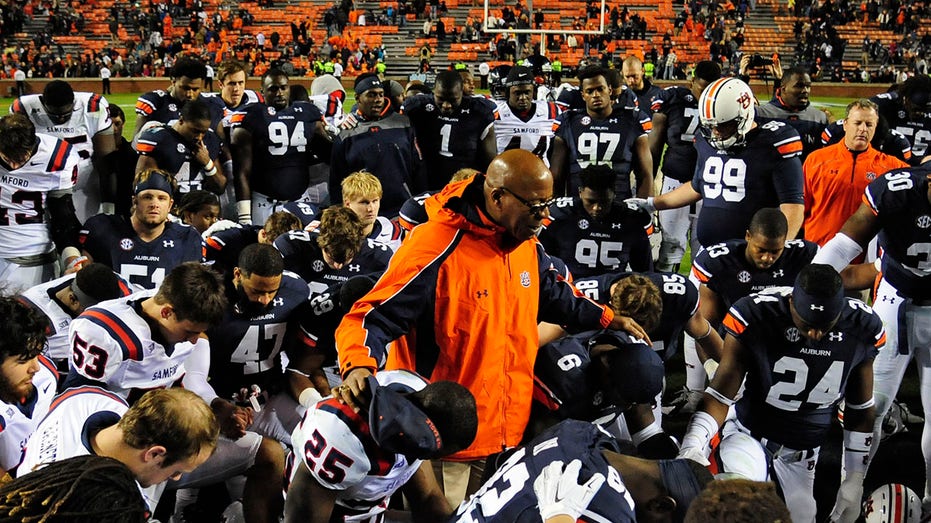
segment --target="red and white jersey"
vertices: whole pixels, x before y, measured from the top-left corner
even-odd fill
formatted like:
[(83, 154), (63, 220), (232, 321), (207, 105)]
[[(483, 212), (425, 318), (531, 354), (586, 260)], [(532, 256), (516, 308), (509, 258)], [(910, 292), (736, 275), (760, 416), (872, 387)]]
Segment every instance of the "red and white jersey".
[(11, 171), (0, 165), (0, 257), (5, 258), (36, 255), (51, 252), (54, 248), (46, 218), (46, 198), (49, 191), (72, 189), (77, 178), (79, 157), (72, 145), (53, 136), (38, 134), (39, 142), (37, 151), (22, 167)]
[[(355, 515), (346, 517), (346, 521), (362, 520), (384, 511), (390, 496), (410, 479), (421, 465), (421, 460), (408, 461), (405, 456), (380, 449), (369, 434), (368, 420), (365, 416), (330, 397), (317, 403), (314, 408), (306, 412), (301, 422), (291, 435), (295, 459), (300, 459), (320, 485), (328, 489), (338, 491), (336, 501), (338, 506)], [(428, 382), (408, 370), (381, 371), (375, 376), (380, 385), (403, 384), (414, 390), (421, 390)], [(289, 481), (293, 479), (295, 467), (291, 467)]]
[(368, 237), (368, 239), (378, 244), (387, 246), (392, 252), (396, 252), (400, 245), (403, 237), (403, 230), (398, 223), (382, 216), (378, 216), (374, 225), (372, 232)]
[(341, 91), (335, 91), (325, 94), (313, 95), (309, 96), (309, 101), (319, 108), (328, 126), (338, 127), (346, 117), (343, 107), (343, 101), (345, 97), (345, 92)]
[(41, 420), (27, 443), (22, 462), (17, 470), (17, 478), (27, 474), (41, 465), (64, 460), (73, 457), (92, 454), (92, 450), (89, 436), (117, 422), (128, 409), (128, 405), (123, 399), (109, 391), (93, 386), (84, 386), (66, 390), (52, 400), (45, 418)]
[(144, 390), (168, 387), (183, 377), (185, 370), (184, 363), (196, 346), (188, 341), (176, 343), (168, 347), (155, 340), (150, 325), (141, 314), (141, 302), (155, 294), (156, 288), (133, 294), (127, 297), (103, 302), (86, 310), (72, 321), (70, 328), (71, 360), (70, 365), (71, 369), (66, 385), (81, 382), (81, 378), (102, 383), (110, 390), (126, 399), (134, 388)]
[[(70, 314), (55, 297), (56, 293), (71, 285), (76, 276), (75, 272), (25, 290), (18, 297), (46, 316), (49, 321), (49, 330), (47, 334), (47, 344), (45, 355), (54, 360), (67, 360), (70, 356), (69, 328), (73, 318)], [(119, 284), (124, 297), (141, 289), (120, 278)]]
[(507, 101), (499, 100), (495, 102), (497, 109), (497, 117), (494, 122), (494, 127), (498, 153), (511, 149), (522, 149), (532, 152), (543, 160), (548, 165), (548, 153), (554, 137), (554, 122), (560, 111), (556, 103), (552, 102), (536, 101), (530, 118), (526, 121), (514, 114)]
[(10, 471), (21, 462), (28, 438), (32, 435), (40, 421), (44, 418), (56, 393), (58, 374), (53, 363), (40, 354), (39, 359), (40, 368), (33, 378), (34, 391), (31, 396), (15, 403), (0, 402), (0, 469)]
[(79, 179), (90, 174), (93, 169), (91, 158), (93, 151), (93, 136), (112, 127), (108, 109), (109, 104), (105, 98), (97, 94), (86, 92), (75, 92), (73, 110), (71, 118), (63, 124), (56, 124), (52, 122), (41, 102), (39, 94), (25, 95), (14, 101), (9, 112), (25, 114), (34, 124), (37, 132), (57, 137), (73, 145), (81, 159), (79, 163)]

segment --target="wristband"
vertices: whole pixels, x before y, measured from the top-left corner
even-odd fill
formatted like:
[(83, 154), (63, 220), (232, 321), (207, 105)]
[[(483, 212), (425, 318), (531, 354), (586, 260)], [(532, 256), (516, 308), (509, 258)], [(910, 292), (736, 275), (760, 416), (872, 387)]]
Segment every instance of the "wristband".
[(692, 448), (704, 451), (714, 436), (718, 432), (719, 428), (717, 421), (709, 413), (699, 410), (697, 410), (690, 421), (686, 434), (683, 438), (681, 449)]
[(695, 337), (694, 340), (697, 341), (703, 340), (709, 337), (711, 334), (713, 330), (712, 326), (709, 321), (708, 324), (708, 328), (707, 332), (703, 335), (699, 337)]
[(204, 175), (207, 177), (211, 177), (215, 176), (218, 172), (217, 168), (211, 159), (204, 167)]
[(844, 442), (843, 458), (844, 464), (844, 472), (848, 478), (853, 474), (858, 474), (865, 475), (869, 462), (869, 453), (873, 437), (873, 433), (869, 432), (857, 432), (844, 430), (843, 438)]
[(236, 210), (238, 218), (239, 223), (251, 223), (252, 219), (251, 208), (251, 200), (240, 200), (236, 202)]
[(68, 258), (81, 258), (82, 254), (80, 250), (73, 246), (68, 246), (63, 249), (60, 258), (60, 266), (67, 268), (69, 265)]
[(298, 401), (300, 405), (308, 409), (309, 409), (316, 403), (320, 401), (323, 397), (316, 389), (312, 387), (308, 387), (301, 392)]
[(86, 256), (79, 256), (71, 260), (73, 261), (68, 262), (66, 267), (66, 271), (69, 271), (78, 266), (83, 264), (89, 260)]

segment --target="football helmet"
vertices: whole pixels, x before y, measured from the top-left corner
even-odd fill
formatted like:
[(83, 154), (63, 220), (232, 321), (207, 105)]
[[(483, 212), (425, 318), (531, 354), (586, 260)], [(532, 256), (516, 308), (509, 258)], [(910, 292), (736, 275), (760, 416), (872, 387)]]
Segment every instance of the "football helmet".
[(864, 503), (863, 512), (866, 523), (919, 523), (921, 516), (921, 500), (915, 492), (904, 485), (895, 483), (890, 483), (881, 486), (871, 493)]
[[(742, 145), (745, 141), (746, 135), (753, 127), (755, 112), (755, 97), (747, 84), (737, 78), (729, 77), (717, 80), (706, 87), (699, 98), (699, 115), (702, 133), (712, 146), (719, 150), (726, 150), (736, 145)], [(720, 132), (726, 130), (727, 136), (722, 136)], [(717, 127), (719, 134), (713, 132)], [(730, 133), (731, 127), (735, 129)]]

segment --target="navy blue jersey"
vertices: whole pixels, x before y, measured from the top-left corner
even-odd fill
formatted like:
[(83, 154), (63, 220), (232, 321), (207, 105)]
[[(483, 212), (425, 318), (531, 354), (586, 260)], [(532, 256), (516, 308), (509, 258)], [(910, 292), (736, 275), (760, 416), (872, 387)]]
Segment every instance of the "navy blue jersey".
[(931, 145), (931, 116), (922, 115), (912, 119), (904, 109), (897, 93), (881, 93), (869, 99), (879, 105), (879, 113), (886, 121), (890, 129), (896, 131), (905, 136), (911, 145), (912, 159), (908, 161), (914, 165), (920, 164), (923, 158), (929, 154), (929, 145)]
[(761, 270), (757, 268), (746, 259), (747, 240), (733, 240), (703, 248), (693, 261), (692, 273), (697, 279), (720, 297), (725, 307), (730, 307), (738, 300), (748, 295), (771, 287), (792, 286), (799, 272), (812, 261), (818, 250), (817, 244), (806, 240), (797, 239), (786, 242), (782, 254), (770, 268)]
[(418, 225), (426, 222), (429, 218), (424, 205), (427, 198), (435, 194), (438, 191), (428, 191), (419, 194), (408, 199), (402, 206), (399, 211), (399, 225), (408, 232)]
[(745, 348), (747, 367), (745, 390), (736, 407), (738, 419), (757, 438), (765, 438), (794, 449), (812, 449), (822, 444), (830, 427), (834, 407), (844, 396), (848, 379), (854, 367), (873, 358), (885, 343), (885, 334), (882, 321), (869, 307), (857, 300), (847, 298), (847, 304), (833, 328), (817, 343), (801, 335), (793, 322), (789, 307), (790, 287), (741, 298), (730, 310), (724, 320), (727, 335), (736, 337)]
[(663, 90), (664, 89), (654, 84), (644, 78), (644, 88), (639, 91), (629, 88), (624, 91), (629, 91), (635, 95), (637, 100), (637, 106), (649, 115), (652, 115), (652, 108), (656, 99)]
[(882, 275), (902, 296), (915, 299), (931, 299), (931, 204), (928, 200), (929, 183), (927, 177), (931, 171), (931, 163), (918, 167), (894, 170), (870, 183), (865, 190), (864, 200), (875, 214), (880, 225), (879, 244), (883, 250)]
[(116, 215), (99, 214), (88, 219), (80, 234), (81, 245), (94, 261), (110, 266), (113, 270), (132, 283), (147, 289), (157, 288), (168, 272), (182, 263), (190, 261), (205, 262), (205, 245), (198, 231), (190, 226), (166, 221), (164, 230), (160, 236), (148, 242), (141, 240), (133, 228), (129, 219)]
[(585, 110), (572, 110), (562, 113), (556, 120), (556, 136), (563, 140), (568, 150), (569, 173), (567, 194), (578, 194), (580, 181), (579, 174), (584, 167), (593, 164), (609, 164), (618, 174), (616, 185), (616, 197), (621, 200), (632, 196), (629, 178), (632, 166), (634, 144), (639, 137), (647, 134), (653, 128), (650, 116), (642, 110), (614, 105), (611, 116), (602, 120), (593, 119)]
[(286, 270), (292, 271), (306, 281), (312, 293), (322, 293), (331, 285), (337, 282), (344, 282), (353, 276), (383, 272), (386, 268), (393, 252), (388, 247), (370, 240), (365, 240), (360, 251), (351, 261), (339, 269), (333, 269), (324, 261), (323, 252), (317, 242), (318, 234), (312, 231), (290, 231), (275, 239), (274, 246), (282, 253)]
[[(893, 129), (889, 129), (885, 134), (881, 136), (877, 132), (871, 144), (876, 149), (888, 155), (893, 156), (905, 162), (913, 164), (916, 157), (912, 155), (911, 149), (911, 145), (907, 138), (899, 132)], [(840, 119), (828, 124), (821, 136), (822, 144), (826, 146), (842, 141), (845, 136), (845, 131), (843, 127), (844, 120)]]
[(753, 215), (759, 209), (788, 203), (804, 204), (803, 193), (804, 181), (801, 162), (799, 156), (802, 150), (801, 138), (792, 127), (782, 121), (772, 121), (757, 127), (748, 133), (746, 146), (732, 148), (725, 152), (711, 146), (701, 134), (697, 135), (695, 144), (698, 152), (697, 166), (691, 183), (694, 190), (702, 195), (702, 209), (698, 220), (697, 235), (700, 245), (705, 246), (737, 238), (743, 238)]
[[(667, 146), (662, 159), (662, 174), (681, 182), (689, 182), (694, 175), (697, 156), (697, 152), (694, 142), (699, 123), (698, 112), (698, 101), (689, 89), (679, 86), (671, 86), (660, 92), (654, 99), (652, 107), (653, 113), (660, 113), (666, 116), (666, 127), (663, 139)], [(658, 163), (659, 159), (654, 157), (654, 163)]]
[(306, 312), (300, 316), (299, 324), (301, 339), (308, 345), (324, 356), (323, 368), (333, 368), (334, 374), (339, 374), (335, 338), (335, 332), (342, 319), (344, 312), (339, 303), (340, 291), (344, 282), (338, 281), (319, 293), (312, 293)]
[(566, 420), (547, 430), (522, 447), (514, 451), (504, 463), (474, 495), (459, 506), (450, 522), (463, 523), (541, 523), (538, 502), (533, 486), (546, 466), (558, 461), (567, 464), (574, 460), (581, 460), (582, 466), (579, 475), (579, 483), (587, 481), (596, 473), (602, 473), (607, 478), (577, 521), (590, 523), (599, 522), (628, 523), (636, 521), (633, 499), (627, 489), (619, 472), (611, 466), (602, 451), (618, 451), (617, 444), (609, 434), (590, 423), (572, 420)]
[[(148, 122), (159, 122), (170, 126), (180, 118), (181, 108), (185, 102), (177, 99), (164, 90), (155, 90), (143, 94), (137, 98), (134, 111), (141, 117), (146, 117)], [(210, 98), (200, 95), (199, 99), (207, 103), (211, 111), (211, 128), (216, 129), (223, 119), (223, 107)]]
[(286, 379), (282, 376), (281, 351), (292, 350), (292, 344), (300, 342), (297, 333), (297, 321), (308, 301), (309, 293), (307, 285), (295, 274), (284, 271), (278, 291), (266, 310), (256, 314), (251, 314), (239, 309), (237, 292), (229, 281), (227, 293), (230, 304), (221, 323), (209, 329), (206, 333), (210, 341), (210, 383), (219, 396), (228, 399), (241, 388), (256, 384), (263, 390), (277, 391), (282, 389)]
[[(698, 289), (684, 276), (671, 272), (646, 272), (641, 274), (652, 281), (659, 289), (662, 301), (662, 312), (656, 328), (647, 333), (653, 342), (652, 348), (659, 353), (664, 362), (669, 359), (677, 352), (679, 337), (687, 323), (698, 310), (699, 302)], [(573, 282), (577, 289), (596, 302), (608, 305), (610, 301), (612, 285), (634, 273), (617, 272), (576, 279)]]
[(310, 202), (298, 201), (293, 201), (287, 203), (282, 206), (282, 210), (289, 212), (299, 218), (302, 226), (305, 230), (313, 228), (319, 225), (320, 210), (318, 206)]
[(314, 104), (307, 102), (295, 102), (279, 112), (273, 107), (260, 104), (249, 105), (243, 113), (234, 113), (231, 118), (234, 126), (240, 125), (252, 134), (252, 175), (249, 181), (251, 189), (277, 200), (290, 201), (299, 199), (306, 190), (310, 181), (308, 167), (318, 162), (310, 147), (317, 123), (323, 121), (322, 113)]
[(214, 262), (215, 267), (225, 274), (232, 274), (233, 268), (237, 266), (239, 255), (245, 247), (258, 242), (258, 234), (262, 227), (255, 225), (243, 225), (238, 227), (233, 227), (212, 234), (205, 240), (207, 261)]
[(626, 269), (629, 264), (632, 269), (639, 271), (650, 270), (652, 257), (648, 236), (652, 230), (652, 217), (645, 212), (631, 209), (622, 204), (613, 204), (609, 215), (601, 221), (594, 220), (585, 210), (579, 197), (558, 199), (550, 208), (550, 217), (544, 221), (544, 228), (538, 236), (548, 253), (561, 259), (566, 263), (574, 277), (584, 277), (606, 272)]
[[(611, 401), (611, 394), (600, 386), (604, 380), (598, 373), (600, 369), (591, 365), (590, 348), (599, 343), (607, 343), (624, 350), (633, 345), (645, 345), (645, 343), (625, 333), (609, 331), (591, 331), (561, 338), (540, 348), (534, 365), (535, 387), (534, 396), (555, 412), (560, 419), (573, 419), (595, 422), (601, 425), (607, 425), (624, 412)], [(635, 380), (638, 376), (631, 375), (630, 379)]]
[(425, 180), (427, 189), (438, 190), (445, 186), (457, 170), (464, 168), (485, 169), (479, 154), (479, 145), (489, 132), (493, 132), (494, 114), (494, 105), (484, 98), (464, 97), (459, 107), (449, 116), (442, 115), (432, 93), (421, 96), (416, 96), (406, 101), (401, 110), (409, 119), (415, 135), (418, 147), (423, 157), (421, 179)]
[[(136, 150), (140, 155), (150, 157), (155, 161), (159, 168), (173, 174), (178, 184), (177, 192), (174, 196), (176, 200), (182, 195), (194, 190), (204, 190), (203, 184), (205, 176), (204, 166), (195, 160), (193, 146), (169, 125), (163, 125), (148, 128), (140, 133), (136, 146)], [(220, 138), (210, 129), (204, 136), (203, 142), (211, 158), (218, 158), (221, 147)]]

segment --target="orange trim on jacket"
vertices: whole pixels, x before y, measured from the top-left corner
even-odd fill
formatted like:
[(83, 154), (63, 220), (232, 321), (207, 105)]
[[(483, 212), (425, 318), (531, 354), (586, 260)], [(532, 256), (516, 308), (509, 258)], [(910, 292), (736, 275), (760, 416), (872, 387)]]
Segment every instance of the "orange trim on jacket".
[(504, 231), (481, 210), (484, 176), (478, 175), (472, 179), (448, 185), (442, 192), (426, 200), (430, 220), (416, 228), (392, 259), (387, 270), (371, 292), (356, 303), (335, 332), (342, 376), (355, 368), (411, 368), (431, 381), (450, 380), (466, 386), (476, 398), (479, 421), (478, 435), (471, 447), (450, 457), (455, 460), (478, 459), (519, 444), (528, 421), (533, 390), (533, 367), (538, 348), (537, 323), (542, 320), (582, 328), (606, 327), (614, 317), (611, 310), (588, 299), (557, 273), (536, 238), (515, 245), (508, 243)]

